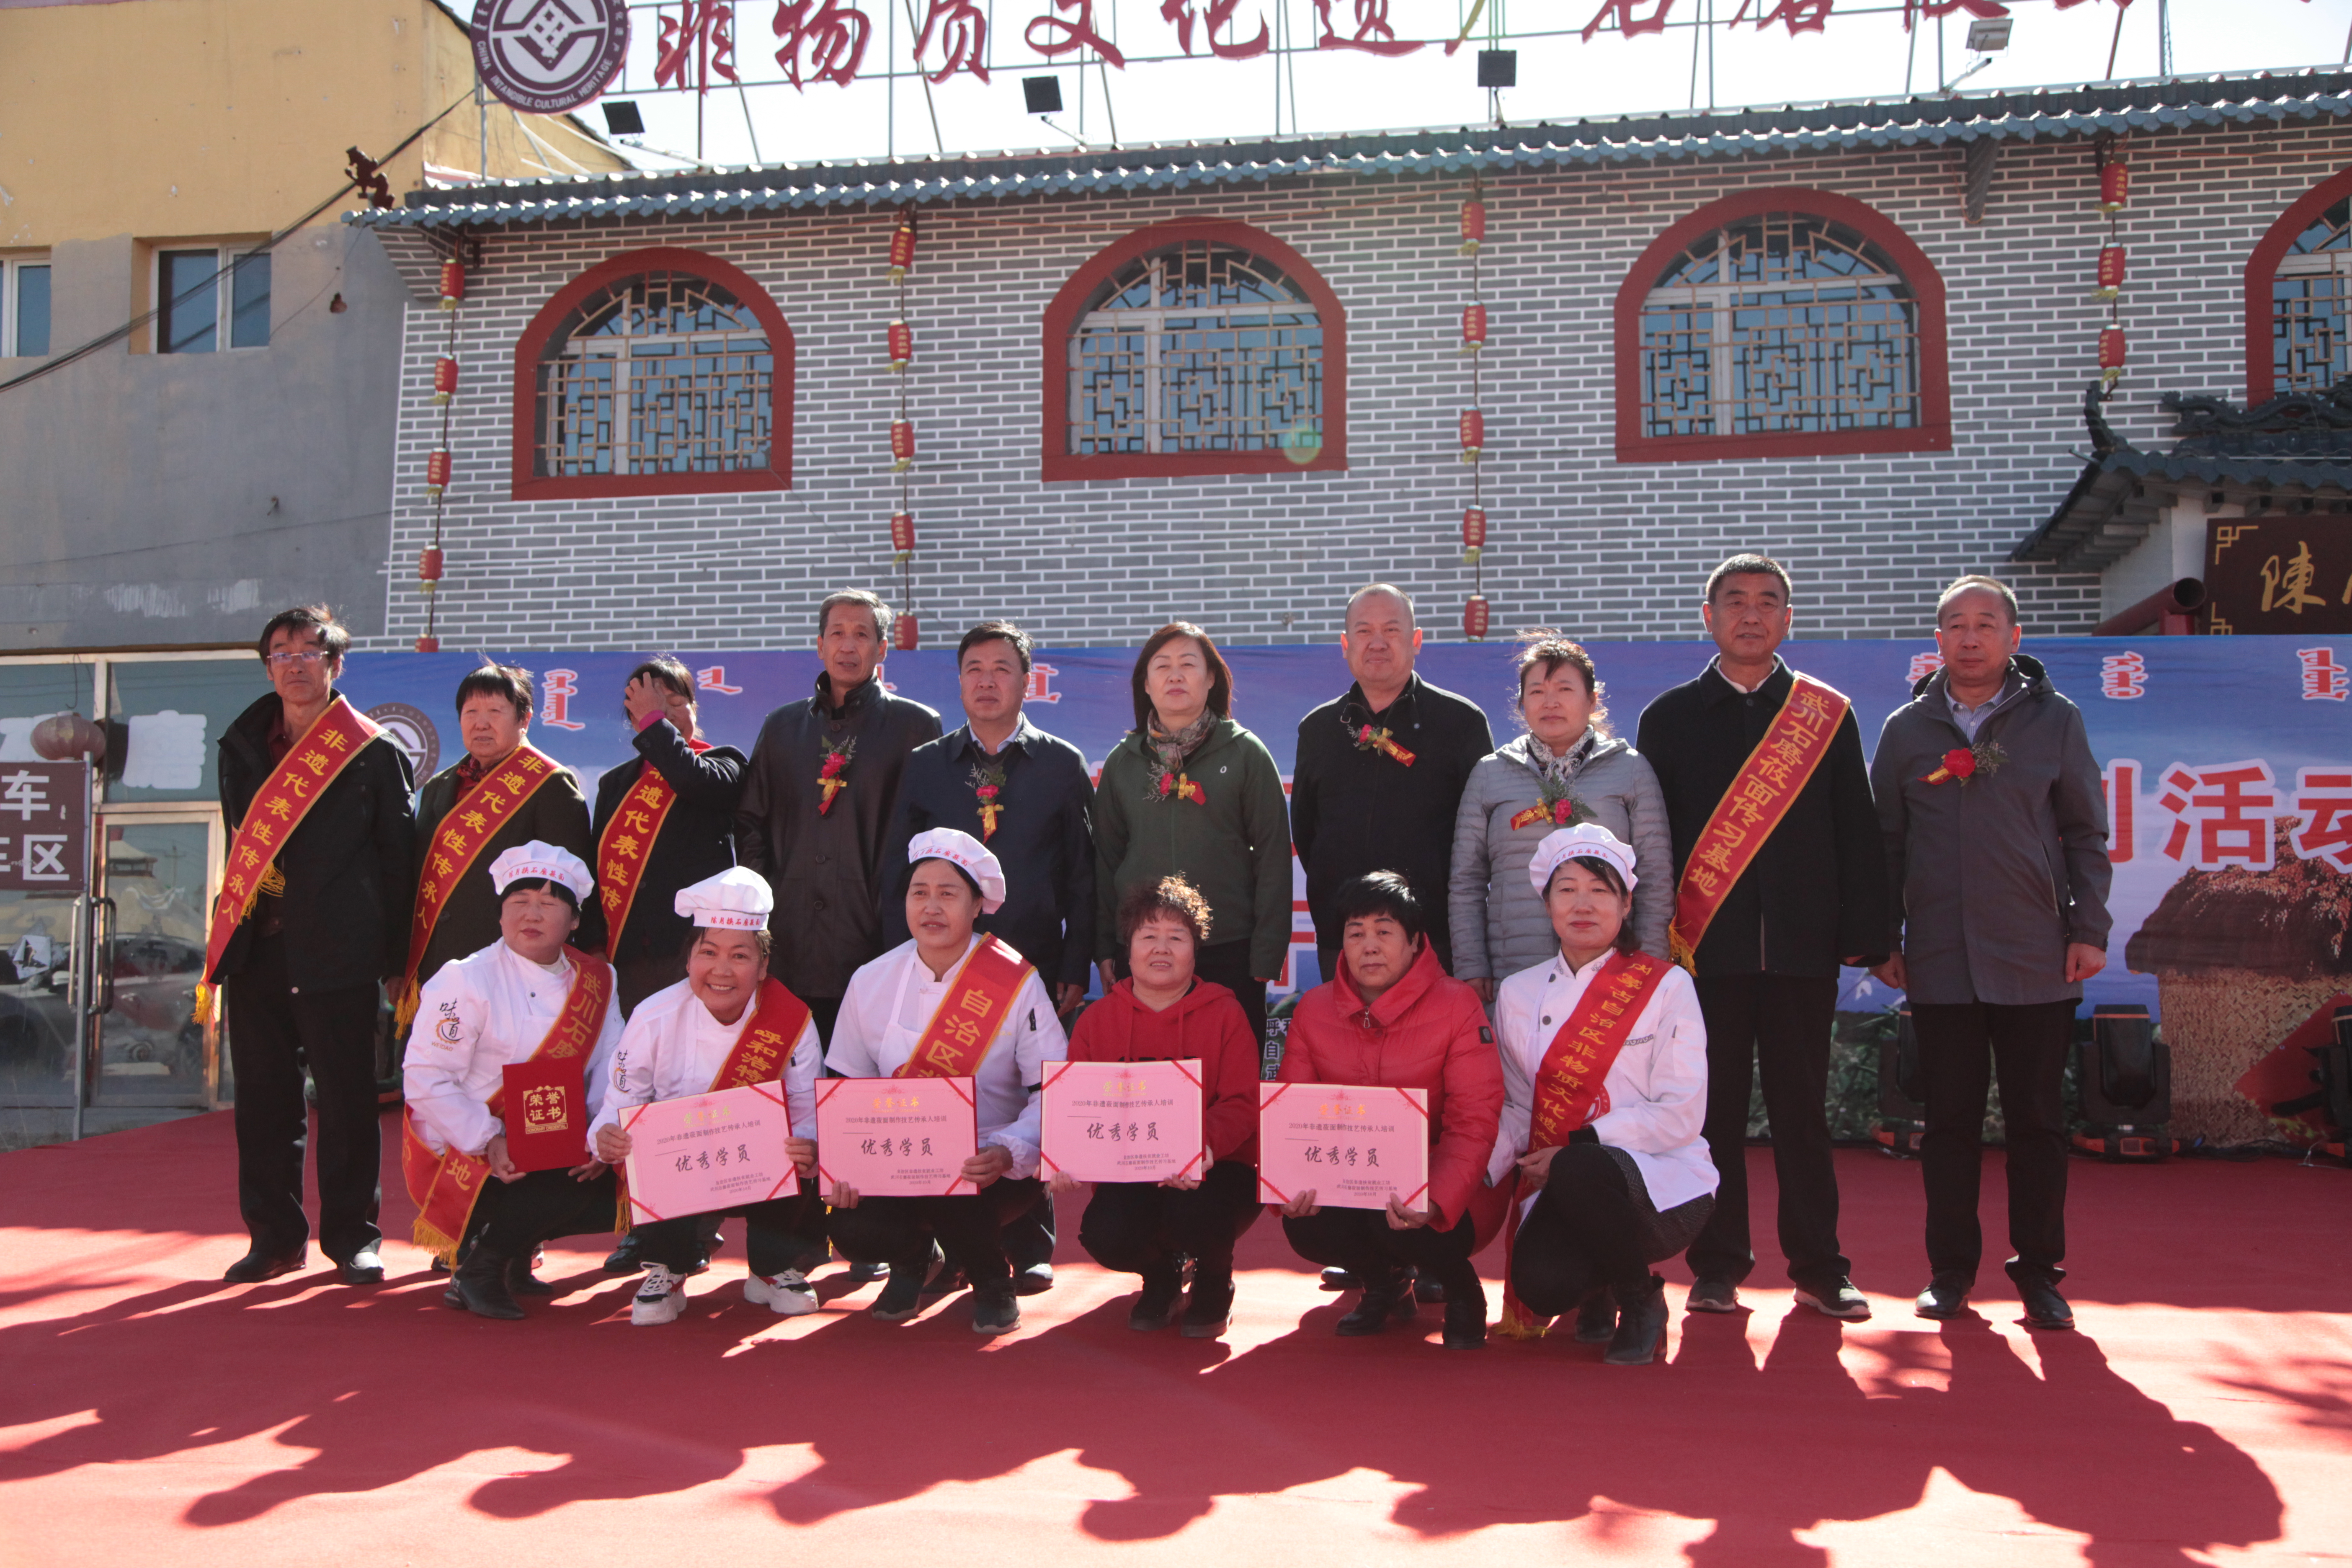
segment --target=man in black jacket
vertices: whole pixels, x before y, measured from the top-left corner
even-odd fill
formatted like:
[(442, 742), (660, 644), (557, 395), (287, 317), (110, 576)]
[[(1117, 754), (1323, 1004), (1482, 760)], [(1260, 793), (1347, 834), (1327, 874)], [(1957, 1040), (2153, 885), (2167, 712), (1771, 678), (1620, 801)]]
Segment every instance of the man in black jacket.
[[(617, 1001), (625, 1019), (645, 997), (685, 978), (685, 952), (695, 928), (674, 910), (677, 892), (735, 865), (735, 813), (741, 794), (746, 760), (740, 751), (700, 742), (692, 676), (677, 659), (665, 657), (645, 660), (630, 675), (624, 691), (624, 712), (632, 726), (637, 758), (605, 772), (599, 780), (593, 830), (597, 850), (595, 878), (607, 924), (607, 955), (614, 964)], [(657, 825), (641, 798), (624, 811), (623, 802), (649, 773), (670, 801)], [(625, 923), (614, 927), (616, 900), (633, 880)]]
[(739, 862), (762, 876), (775, 891), (773, 975), (811, 1006), (821, 1034), (827, 1041), (851, 973), (885, 951), (877, 907), (889, 873), (883, 858), (890, 817), (909, 754), (942, 732), (936, 710), (883, 690), (878, 674), (888, 643), (892, 614), (878, 596), (858, 590), (829, 595), (820, 605), (818, 649), (824, 665), (811, 699), (784, 705), (769, 715), (753, 747), (738, 810)]
[(1343, 926), (1333, 908), (1339, 889), (1376, 869), (1399, 871), (1412, 885), (1429, 921), (1428, 936), (1441, 963), (1452, 970), (1447, 891), (1455, 815), (1472, 768), (1495, 749), (1489, 721), (1475, 702), (1422, 680), (1412, 669), (1422, 637), (1410, 598), (1398, 587), (1378, 583), (1357, 591), (1347, 605), (1340, 647), (1355, 683), (1346, 694), (1312, 710), (1300, 722), (1291, 798), (1292, 837), (1305, 873), (1323, 980), (1334, 977)]
[[(1709, 1084), (1704, 1131), (1721, 1180), (1711, 1217), (1686, 1254), (1696, 1276), (1690, 1310), (1729, 1313), (1738, 1307), (1736, 1288), (1754, 1266), (1748, 1229), (1745, 1142), (1751, 1086), (1759, 1068), (1779, 1187), (1779, 1237), (1798, 1300), (1838, 1319), (1867, 1318), (1868, 1302), (1852, 1284), (1837, 1236), (1839, 1199), (1824, 1104), (1840, 964), (1867, 965), (1884, 958), (1888, 929), (1884, 854), (1856, 722), (1848, 710), (1801, 789), (1731, 888), (1696, 943), (1693, 970), (1706, 1026)], [(1776, 653), (1793, 624), (1789, 577), (1781, 564), (1759, 554), (1737, 554), (1715, 570), (1707, 584), (1702, 618), (1719, 652), (1697, 679), (1662, 693), (1641, 715), (1637, 744), (1664, 790), (1680, 882), (1707, 826), (1788, 700), (1796, 678)]]
[[(309, 1118), (304, 1091), (305, 1068), (317, 1089), (320, 1246), (347, 1284), (380, 1282), (380, 1138), (373, 1057), (382, 980), (399, 977), (404, 963), (412, 866), (411, 769), (404, 753), (379, 733), (343, 763), (280, 844), (255, 898), (208, 979), (226, 982), (227, 1038), (235, 1079), (239, 1206), (252, 1241), (249, 1251), (226, 1272), (228, 1282), (257, 1282), (301, 1268), (310, 1234), (302, 1205), (303, 1157)], [(349, 636), (324, 605), (292, 608), (270, 619), (257, 644), (274, 688), (227, 726), (218, 743), (223, 818), (234, 835), (279, 764), (337, 700), (333, 688)]]

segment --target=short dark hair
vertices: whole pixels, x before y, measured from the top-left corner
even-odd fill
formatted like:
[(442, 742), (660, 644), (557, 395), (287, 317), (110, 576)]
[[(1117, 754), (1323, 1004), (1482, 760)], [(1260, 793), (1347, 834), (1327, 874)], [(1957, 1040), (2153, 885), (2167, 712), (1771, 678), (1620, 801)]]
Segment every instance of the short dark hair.
[(1423, 937), (1427, 924), (1423, 906), (1407, 877), (1391, 870), (1380, 870), (1360, 875), (1340, 887), (1334, 896), (1332, 907), (1335, 923), (1343, 931), (1349, 921), (1385, 915), (1398, 922), (1412, 940)]
[(625, 687), (641, 678), (648, 679), (665, 687), (676, 695), (693, 700), (694, 691), (693, 677), (683, 662), (672, 656), (661, 655), (645, 659), (632, 670), (625, 682)]
[(1774, 559), (1758, 552), (1741, 552), (1727, 558), (1710, 574), (1706, 587), (1705, 601), (1712, 605), (1721, 583), (1727, 577), (1741, 575), (1769, 575), (1778, 579), (1782, 588), (1784, 602), (1793, 602), (1793, 590), (1790, 576), (1784, 566)]
[[(756, 940), (762, 961), (772, 961), (773, 942), (771, 929), (762, 927), (751, 932)], [(690, 957), (695, 948), (707, 931), (717, 928), (695, 927), (690, 929), (681, 952), (681, 962)]]
[(530, 674), (520, 668), (488, 663), (468, 673), (458, 682), (455, 700), (456, 710), (461, 714), (469, 698), (478, 694), (502, 698), (511, 703), (519, 719), (527, 720), (530, 715), (534, 700)]
[(866, 590), (844, 589), (827, 595), (819, 605), (816, 630), (821, 638), (828, 626), (831, 611), (839, 605), (855, 605), (868, 609), (873, 617), (878, 642), (887, 645), (896, 615), (879, 595)]
[(1017, 655), (1024, 677), (1032, 668), (1032, 646), (1030, 638), (1017, 625), (1006, 620), (989, 620), (975, 625), (962, 636), (957, 649), (957, 664), (959, 670), (965, 656), (974, 646), (992, 640), (1003, 641), (1011, 646)]
[(1191, 930), (1197, 947), (1205, 944), (1213, 923), (1211, 909), (1202, 895), (1181, 875), (1171, 875), (1151, 882), (1138, 883), (1121, 898), (1117, 913), (1117, 927), (1120, 947), (1128, 947), (1139, 926), (1156, 917), (1165, 915), (1184, 923)]
[(257, 654), (267, 663), (271, 639), (282, 629), (296, 634), (307, 631), (314, 634), (320, 648), (331, 660), (340, 661), (350, 644), (349, 633), (325, 604), (290, 607), (277, 614), (265, 626), (257, 642)]
[(518, 892), (531, 891), (549, 891), (561, 898), (577, 912), (580, 908), (579, 898), (568, 885), (547, 878), (525, 877), (511, 880), (499, 894), (501, 904), (509, 897)]
[[(1601, 858), (1589, 856), (1573, 856), (1559, 864), (1573, 864), (1599, 877), (1621, 899), (1629, 895), (1622, 875), (1615, 865)], [(1613, 948), (1619, 952), (1633, 952), (1638, 944), (1629, 910), (1627, 918), (1622, 921)], [(1548, 878), (1544, 894), (1548, 897), (1550, 883)], [(1556, 877), (1559, 867), (1555, 867), (1551, 876)]]
[(1165, 645), (1179, 638), (1192, 638), (1202, 650), (1211, 680), (1206, 710), (1219, 719), (1230, 719), (1233, 685), (1232, 671), (1208, 633), (1193, 622), (1177, 621), (1169, 623), (1151, 635), (1142, 646), (1133, 668), (1131, 682), (1137, 731), (1148, 731), (1153, 711), (1146, 679), (1150, 660)]
[(1958, 578), (1940, 593), (1936, 605), (1936, 619), (1939, 625), (1942, 612), (1950, 600), (1961, 594), (1975, 591), (1990, 592), (1997, 595), (2004, 605), (2011, 626), (2020, 625), (2018, 602), (2012, 589), (2004, 583), (1987, 575), (1971, 574)]
[(1563, 665), (1578, 669), (1594, 703), (1589, 721), (1603, 737), (1612, 733), (1605, 703), (1605, 687), (1598, 679), (1596, 667), (1588, 651), (1575, 642), (1546, 630), (1531, 634), (1517, 658), (1513, 701), (1515, 710), (1524, 691), (1528, 671), (1537, 668), (1539, 679), (1550, 677)]

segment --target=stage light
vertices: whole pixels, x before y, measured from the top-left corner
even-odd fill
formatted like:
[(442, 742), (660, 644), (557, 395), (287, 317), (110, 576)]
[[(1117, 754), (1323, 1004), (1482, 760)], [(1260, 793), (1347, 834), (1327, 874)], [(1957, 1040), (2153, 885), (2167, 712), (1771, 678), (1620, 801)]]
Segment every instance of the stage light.
[(1478, 51), (1476, 58), (1476, 80), (1479, 87), (1485, 89), (1501, 89), (1516, 87), (1517, 51), (1513, 50), (1486, 49)]
[(1058, 78), (1054, 75), (1022, 79), (1026, 112), (1039, 115), (1060, 112), (1064, 106)]
[(2077, 1087), (2085, 1126), (2072, 1137), (2075, 1149), (2113, 1161), (2139, 1163), (2159, 1160), (2178, 1149), (2164, 1129), (2171, 1111), (2168, 1047), (2158, 1037), (2145, 1004), (2102, 1004), (2094, 1008), (2088, 1041), (2077, 1042)]
[(2013, 18), (1986, 18), (1972, 21), (1966, 36), (1966, 47), (1972, 51), (1989, 53), (2005, 49), (2010, 42)]
[(601, 104), (609, 134), (615, 136), (643, 135), (646, 130), (637, 103), (631, 100), (605, 100)]

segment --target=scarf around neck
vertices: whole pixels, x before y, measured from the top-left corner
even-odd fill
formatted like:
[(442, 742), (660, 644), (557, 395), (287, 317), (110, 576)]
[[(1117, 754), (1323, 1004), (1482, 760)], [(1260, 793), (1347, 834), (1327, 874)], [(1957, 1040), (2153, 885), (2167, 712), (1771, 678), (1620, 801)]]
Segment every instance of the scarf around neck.
[(1148, 743), (1165, 771), (1181, 771), (1186, 760), (1200, 749), (1219, 719), (1213, 710), (1204, 710), (1199, 718), (1172, 734), (1163, 730), (1155, 710), (1149, 725), (1147, 735)]
[(1530, 731), (1526, 736), (1528, 755), (1545, 779), (1565, 793), (1577, 768), (1589, 752), (1598, 733), (1590, 725), (1575, 742), (1559, 753), (1554, 754), (1544, 742)]

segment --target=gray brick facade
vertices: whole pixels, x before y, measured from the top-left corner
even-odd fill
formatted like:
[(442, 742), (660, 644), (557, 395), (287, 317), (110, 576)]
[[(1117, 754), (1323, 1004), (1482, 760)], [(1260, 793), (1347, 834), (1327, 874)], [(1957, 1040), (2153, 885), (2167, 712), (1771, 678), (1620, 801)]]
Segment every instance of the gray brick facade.
[[(2106, 236), (2088, 142), (2008, 143), (1979, 226), (1963, 222), (1958, 146), (1523, 173), (1487, 179), (1486, 578), (1496, 635), (1538, 624), (1607, 639), (1692, 635), (1705, 571), (1734, 549), (1765, 549), (1798, 578), (1801, 636), (1915, 636), (1939, 584), (1963, 571), (1995, 571), (2019, 585), (2031, 635), (2084, 633), (2100, 618), (2098, 576), (2007, 564), (2007, 550), (2047, 517), (2082, 466), (2081, 395), (2095, 373), (2095, 256)], [(1471, 580), (1456, 535), (1470, 481), (1453, 436), (1470, 380), (1456, 332), (1471, 268), (1455, 254), (1455, 217), (1468, 178), (1332, 176), (1158, 195), (1026, 198), (927, 206), (910, 304), (919, 349), (909, 385), (921, 445), (911, 504), (921, 533), (912, 595), (929, 647), (978, 617), (1011, 615), (1047, 645), (1127, 645), (1174, 615), (1244, 643), (1328, 637), (1350, 587), (1383, 576), (1414, 591), (1433, 637), (1454, 638)], [(898, 390), (882, 351), (897, 300), (883, 270), (893, 216), (879, 208), (728, 217), (601, 220), (488, 230), (458, 321), (461, 364), (439, 629), (443, 646), (761, 646), (804, 641), (814, 600), (837, 584), (876, 585), (898, 601), (886, 525), (897, 500), (886, 444)], [(1948, 453), (1632, 465), (1614, 458), (1613, 300), (1630, 266), (1660, 232), (1710, 200), (1761, 184), (1819, 188), (1869, 204), (1928, 255), (1946, 287), (1954, 446)], [(1198, 215), (1255, 225), (1307, 257), (1347, 310), (1349, 468), (1343, 472), (1045, 484), (1037, 478), (1042, 313), (1055, 289), (1098, 248), (1143, 224)], [(740, 267), (769, 290), (797, 338), (794, 488), (779, 493), (515, 503), (507, 493), (515, 341), (533, 313), (567, 280), (617, 252), (662, 244), (702, 250)], [(2323, 124), (2150, 133), (2127, 140), (2130, 367), (2108, 417), (2129, 442), (2154, 445), (2167, 426), (2155, 398), (2168, 389), (2244, 396), (2244, 263), (2287, 205), (2352, 160), (2352, 127)], [(422, 476), (440, 424), (429, 386), (446, 318), (420, 301), (404, 334), (386, 635), (372, 646), (406, 647), (425, 625), (413, 567), (432, 524)], [(386, 244), (425, 300), (432, 257), (412, 233)]]

